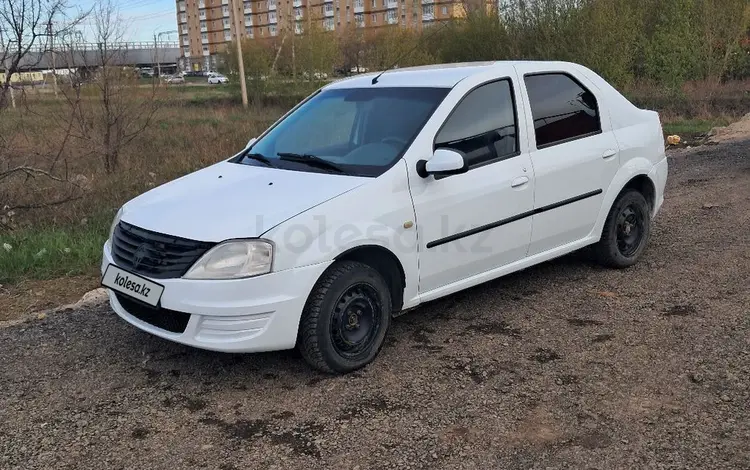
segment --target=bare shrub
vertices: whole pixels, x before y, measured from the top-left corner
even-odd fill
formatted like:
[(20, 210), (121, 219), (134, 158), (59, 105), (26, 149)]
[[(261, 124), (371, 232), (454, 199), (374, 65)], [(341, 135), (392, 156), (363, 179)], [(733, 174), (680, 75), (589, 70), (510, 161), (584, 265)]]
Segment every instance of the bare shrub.
[[(64, 94), (71, 112), (59, 117), (71, 128), (73, 138), (82, 141), (89, 152), (100, 159), (105, 172), (112, 173), (118, 169), (122, 150), (132, 143), (149, 125), (159, 105), (157, 98), (158, 85), (155, 79), (144, 88), (140, 84), (140, 80), (134, 69), (123, 65), (128, 61), (127, 52), (116, 46), (124, 40), (124, 24), (111, 0), (103, 0), (95, 5), (93, 12), (95, 39), (97, 46), (95, 53), (95, 64), (88, 67), (83, 74), (91, 78), (87, 86), (72, 86), (65, 89)], [(76, 53), (74, 44), (68, 44), (69, 58)], [(91, 94), (83, 94), (85, 89)]]
[(85, 15), (81, 14), (69, 19), (64, 18), (70, 7), (62, 0), (0, 0), (0, 66), (3, 72), (0, 88), (0, 231), (15, 228), (15, 216), (19, 211), (60, 205), (80, 197), (79, 185), (71, 181), (64, 165), (57, 164), (64, 159), (69, 138), (65, 135), (53, 141), (44, 138), (40, 144), (34, 137), (34, 128), (39, 124), (36, 120), (37, 114), (28, 108), (24, 89), (14, 90), (13, 77), (24, 67), (32, 67), (48, 52), (46, 46), (53, 22), (57, 32), (64, 32), (78, 23)]

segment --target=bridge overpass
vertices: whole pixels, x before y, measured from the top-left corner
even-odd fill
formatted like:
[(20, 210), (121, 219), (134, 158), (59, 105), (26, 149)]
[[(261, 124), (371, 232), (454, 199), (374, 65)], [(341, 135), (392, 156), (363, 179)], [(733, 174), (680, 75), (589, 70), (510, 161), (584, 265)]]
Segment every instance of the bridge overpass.
[[(79, 43), (70, 47), (40, 48), (31, 51), (19, 62), (19, 71), (35, 71), (65, 68), (71, 69), (94, 68), (102, 65), (102, 45), (94, 43)], [(143, 42), (128, 42), (107, 45), (107, 57), (109, 57), (109, 65), (143, 67), (154, 67), (158, 64), (165, 66), (175, 66), (180, 62), (181, 52), (178, 42), (170, 42), (151, 43)], [(4, 69), (4, 64), (0, 64), (0, 70)], [(0, 52), (0, 57), (4, 56)]]

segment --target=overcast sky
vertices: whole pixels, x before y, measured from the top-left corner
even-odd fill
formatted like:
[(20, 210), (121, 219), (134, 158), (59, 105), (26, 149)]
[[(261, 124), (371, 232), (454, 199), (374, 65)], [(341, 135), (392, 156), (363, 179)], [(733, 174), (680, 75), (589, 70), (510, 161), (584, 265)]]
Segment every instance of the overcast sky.
[[(154, 33), (172, 31), (177, 29), (176, 10), (176, 0), (113, 0), (123, 20), (125, 28), (125, 41), (153, 41)], [(94, 36), (92, 26), (94, 22), (90, 17), (80, 26), (86, 40), (93, 40)], [(74, 9), (87, 10), (94, 6), (95, 0), (75, 0), (70, 3)], [(168, 36), (162, 35), (161, 39), (175, 41), (179, 40), (177, 34), (172, 34)]]

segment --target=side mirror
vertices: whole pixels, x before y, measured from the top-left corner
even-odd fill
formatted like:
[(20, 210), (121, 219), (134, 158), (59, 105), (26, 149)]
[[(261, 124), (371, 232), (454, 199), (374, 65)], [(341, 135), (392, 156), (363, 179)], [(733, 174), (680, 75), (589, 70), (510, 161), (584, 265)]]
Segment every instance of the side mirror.
[(254, 137), (253, 136), (248, 142), (245, 148), (249, 148), (257, 139)]
[(468, 171), (468, 167), (462, 154), (454, 150), (441, 148), (436, 150), (430, 160), (419, 160), (417, 163), (417, 172), (420, 177), (425, 178), (431, 175), (438, 176), (446, 176), (464, 173)]

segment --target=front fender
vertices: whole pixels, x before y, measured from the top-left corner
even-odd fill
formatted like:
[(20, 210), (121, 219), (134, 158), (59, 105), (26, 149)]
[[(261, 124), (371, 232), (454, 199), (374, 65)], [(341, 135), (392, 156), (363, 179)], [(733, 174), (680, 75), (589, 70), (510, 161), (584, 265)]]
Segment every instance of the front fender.
[(402, 160), (384, 174), (370, 182), (356, 188), (342, 196), (327, 201), (282, 223), (265, 233), (263, 237), (272, 240), (275, 245), (273, 269), (279, 271), (331, 261), (346, 251), (362, 246), (379, 246), (394, 254), (402, 266), (406, 280), (404, 296), (406, 307), (410, 304), (410, 299), (417, 297), (418, 277), (418, 251), (415, 213), (411, 200), (406, 173), (406, 164)]
[(276, 246), (274, 270), (280, 270), (332, 261), (340, 255), (355, 248), (365, 246), (379, 246), (391, 252), (404, 264), (406, 259), (416, 254), (416, 230), (398, 230), (379, 222), (354, 221), (340, 224), (333, 222), (329, 225), (322, 217), (313, 217), (313, 220), (307, 221), (300, 220), (293, 224), (285, 224), (268, 232), (265, 237), (273, 240)]

